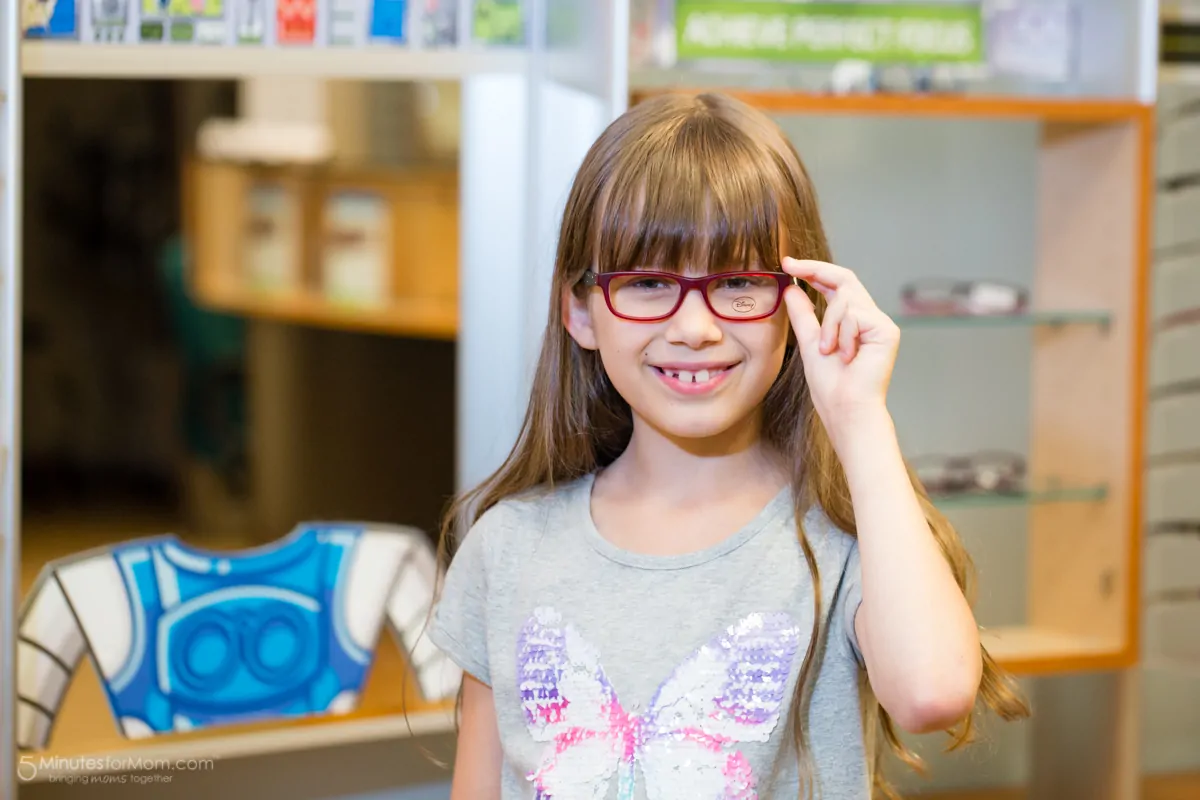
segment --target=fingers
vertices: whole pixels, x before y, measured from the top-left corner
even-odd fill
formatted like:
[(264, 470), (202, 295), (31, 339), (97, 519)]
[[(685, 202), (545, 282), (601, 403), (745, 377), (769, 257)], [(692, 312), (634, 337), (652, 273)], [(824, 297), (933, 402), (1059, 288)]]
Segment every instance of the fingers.
[(843, 321), (849, 308), (848, 301), (843, 297), (836, 297), (826, 310), (821, 323), (820, 353), (827, 355), (838, 349), (840, 333)]
[(783, 269), (786, 273), (809, 283), (827, 296), (831, 293), (851, 283), (857, 283), (857, 278), (851, 270), (831, 263), (813, 260), (804, 260), (785, 257), (782, 262)]
[(851, 294), (856, 296), (864, 303), (873, 305), (874, 301), (865, 287), (853, 271), (835, 264), (813, 260), (804, 260), (785, 257), (782, 262), (783, 272), (801, 279), (821, 293), (830, 302), (835, 294)]
[(841, 323), (837, 343), (839, 353), (844, 363), (852, 361), (858, 352), (860, 331), (861, 326), (858, 316), (852, 312), (846, 315)]
[(821, 324), (820, 354), (825, 355), (837, 354), (844, 363), (850, 363), (858, 353), (862, 328), (860, 317), (861, 311), (844, 298), (838, 297), (827, 309)]
[(789, 286), (784, 295), (784, 301), (787, 307), (790, 320), (800, 346), (804, 349), (809, 349), (817, 343), (821, 334), (821, 324), (817, 319), (813, 303), (803, 289), (797, 286)]
[(892, 320), (878, 308), (855, 274), (849, 269), (822, 261), (785, 258), (782, 265), (785, 272), (803, 280), (824, 296), (828, 305), (822, 318), (818, 323), (811, 300), (800, 287), (789, 287), (785, 295), (793, 325), (802, 346), (815, 345), (822, 356), (837, 353), (846, 364), (855, 358), (863, 344), (894, 344), (899, 332)]

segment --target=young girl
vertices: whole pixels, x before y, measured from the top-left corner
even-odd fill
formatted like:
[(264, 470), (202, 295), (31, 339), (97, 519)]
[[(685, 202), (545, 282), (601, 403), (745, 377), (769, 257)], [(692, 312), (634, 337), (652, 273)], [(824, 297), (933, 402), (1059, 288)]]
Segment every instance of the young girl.
[(521, 436), (502, 468), (450, 508), (442, 542), (462, 542), (445, 576), (431, 630), (432, 641), (465, 670), (452, 800), (530, 798), (562, 800), (865, 799), (878, 783), (876, 729), (905, 757), (894, 726), (913, 732), (953, 729), (965, 742), (977, 696), (1007, 720), (1028, 714), (1025, 705), (983, 650), (967, 597), (970, 563), (963, 546), (905, 465), (885, 400), (900, 334), (852, 272), (832, 263), (808, 176), (796, 152), (769, 118), (730, 97), (708, 95), (659, 97), (634, 106), (600, 135), (581, 165), (566, 206), (557, 253), (549, 321)]

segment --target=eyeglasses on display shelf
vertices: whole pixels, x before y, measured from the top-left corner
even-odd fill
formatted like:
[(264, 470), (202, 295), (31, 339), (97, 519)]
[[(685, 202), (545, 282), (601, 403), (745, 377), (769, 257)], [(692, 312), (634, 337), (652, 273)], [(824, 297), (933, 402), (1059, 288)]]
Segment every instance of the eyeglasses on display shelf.
[(1058, 326), (1072, 324), (1094, 324), (1105, 330), (1112, 324), (1109, 311), (1080, 309), (1050, 310), (1035, 310), (1031, 308), (1030, 294), (1026, 288), (1006, 281), (994, 280), (967, 281), (926, 277), (906, 284), (901, 289), (901, 313), (896, 321), (901, 327), (1000, 326)]
[(931, 454), (912, 459), (912, 465), (922, 483), (932, 496), (952, 497), (969, 493), (1004, 494), (1016, 494), (1025, 490), (1026, 462), (1020, 455), (1004, 451), (981, 451), (976, 453), (949, 455)]
[(1018, 454), (1001, 450), (985, 450), (961, 454), (926, 454), (909, 459), (910, 464), (933, 501), (941, 507), (984, 507), (1002, 505), (1026, 505), (1071, 502), (1093, 502), (1105, 499), (1109, 492), (1104, 485), (1068, 485), (1057, 479), (1042, 480), (1033, 486), (1027, 476), (1027, 461)]
[(972, 282), (941, 279), (924, 279), (906, 284), (902, 291), (903, 308), (907, 314), (921, 316), (970, 316), (1019, 315), (1028, 308), (1029, 298), (1027, 290), (1016, 285), (998, 281), (984, 281)]

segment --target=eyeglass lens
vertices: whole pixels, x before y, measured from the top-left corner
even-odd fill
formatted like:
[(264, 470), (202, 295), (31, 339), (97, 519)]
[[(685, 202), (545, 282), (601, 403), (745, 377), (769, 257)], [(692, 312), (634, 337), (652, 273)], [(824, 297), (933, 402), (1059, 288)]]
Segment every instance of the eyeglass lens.
[[(779, 292), (779, 283), (773, 277), (749, 275), (733, 275), (710, 282), (707, 287), (707, 297), (715, 314), (730, 319), (745, 319), (769, 313), (777, 303)], [(679, 301), (682, 288), (679, 282), (668, 276), (621, 276), (613, 279), (609, 286), (610, 301), (618, 314), (634, 318), (655, 318), (671, 313)]]

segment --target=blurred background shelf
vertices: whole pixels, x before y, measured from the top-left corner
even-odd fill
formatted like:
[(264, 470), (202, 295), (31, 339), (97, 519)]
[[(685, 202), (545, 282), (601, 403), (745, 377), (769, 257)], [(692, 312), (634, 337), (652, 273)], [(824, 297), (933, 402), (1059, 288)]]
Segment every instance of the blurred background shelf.
[(1086, 636), (1032, 625), (1000, 627), (982, 630), (982, 642), (991, 656), (1013, 673), (1021, 675), (1052, 674), (1079, 670), (1114, 669), (1130, 665), (1136, 656), (1120, 640)]
[(1113, 316), (1108, 311), (1036, 311), (1028, 314), (1012, 315), (956, 315), (952, 316), (916, 315), (897, 315), (896, 322), (901, 328), (1022, 327), (1080, 325), (1094, 325), (1105, 327), (1110, 325)]
[(634, 100), (672, 91), (701, 92), (709, 89), (731, 94), (756, 107), (777, 114), (806, 114), (921, 117), (1039, 119), (1046, 121), (1084, 124), (1115, 122), (1134, 119), (1151, 111), (1152, 107), (1135, 101), (1062, 97), (1033, 97), (997, 95), (885, 93), (857, 94), (835, 94), (805, 89), (764, 87), (750, 82), (740, 85), (732, 74), (710, 75), (708, 82), (694, 78), (686, 82), (640, 83), (632, 84)]
[[(211, 310), (311, 327), (445, 341), (456, 340), (459, 314), (458, 279), (458, 173), (455, 169), (332, 165), (313, 169), (269, 168), (197, 159), (189, 164), (186, 195), (194, 257), (189, 284), (197, 301)], [(282, 194), (292, 212), (286, 216), (253, 216), (253, 192), (264, 187)], [(373, 224), (336, 221), (340, 200), (371, 201)], [(255, 242), (267, 241), (269, 274), (265, 278), (254, 270)], [(258, 219), (273, 229), (266, 241), (248, 229), (247, 218)], [(344, 245), (329, 253), (336, 235), (356, 237), (349, 261)], [(342, 298), (330, 285), (348, 287), (353, 298)]]
[(457, 332), (458, 307), (453, 301), (439, 298), (390, 298), (386, 306), (377, 307), (342, 305), (312, 294), (273, 295), (240, 288), (218, 288), (197, 284), (195, 295), (201, 304), (215, 311), (320, 328), (439, 340), (453, 340)]
[(478, 74), (520, 74), (528, 68), (527, 53), (516, 49), (468, 49), (416, 50), (398, 47), (281, 47), (201, 45), (178, 46), (162, 45), (84, 44), (68, 42), (26, 41), (21, 44), (22, 73), (28, 77), (131, 78), (250, 78), (275, 76), (356, 79), (417, 80), (455, 79)]
[(972, 493), (957, 495), (936, 495), (932, 498), (938, 507), (948, 509), (1023, 506), (1057, 503), (1077, 503), (1098, 502), (1107, 498), (1109, 491), (1107, 485), (1053, 488), (1009, 494), (993, 493)]
[(1159, 79), (1161, 83), (1200, 87), (1200, 64), (1163, 64), (1160, 69)]

